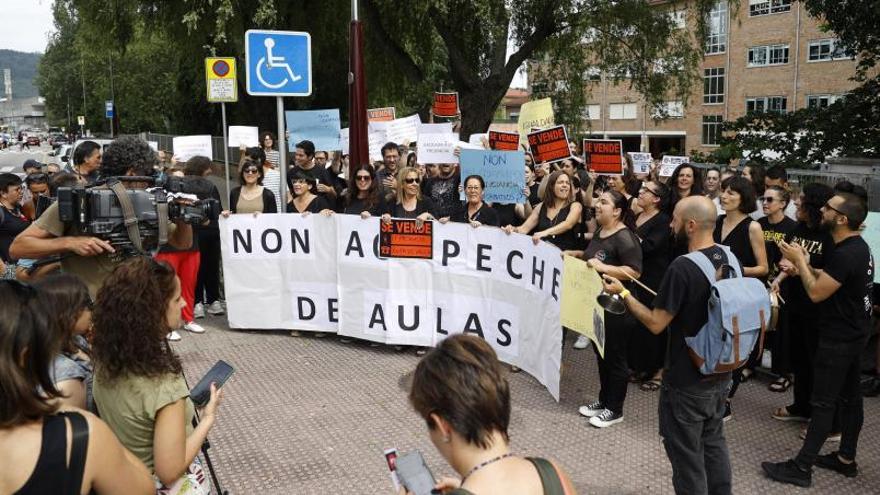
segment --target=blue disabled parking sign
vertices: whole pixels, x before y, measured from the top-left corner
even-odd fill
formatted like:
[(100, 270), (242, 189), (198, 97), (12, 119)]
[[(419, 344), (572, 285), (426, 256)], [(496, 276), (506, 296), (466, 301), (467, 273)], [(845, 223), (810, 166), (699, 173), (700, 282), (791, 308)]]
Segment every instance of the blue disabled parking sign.
[(248, 30), (246, 34), (245, 41), (246, 63), (246, 90), (248, 94), (258, 96), (310, 96), (312, 91), (311, 42), (309, 33), (301, 32), (262, 30)]

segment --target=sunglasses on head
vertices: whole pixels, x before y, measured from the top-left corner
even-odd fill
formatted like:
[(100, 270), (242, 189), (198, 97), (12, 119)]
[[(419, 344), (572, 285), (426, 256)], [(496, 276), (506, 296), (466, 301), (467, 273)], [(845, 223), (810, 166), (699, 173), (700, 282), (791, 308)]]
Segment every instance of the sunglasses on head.
[(420, 179), (418, 178), (407, 178), (403, 181), (407, 184), (416, 184), (420, 183)]

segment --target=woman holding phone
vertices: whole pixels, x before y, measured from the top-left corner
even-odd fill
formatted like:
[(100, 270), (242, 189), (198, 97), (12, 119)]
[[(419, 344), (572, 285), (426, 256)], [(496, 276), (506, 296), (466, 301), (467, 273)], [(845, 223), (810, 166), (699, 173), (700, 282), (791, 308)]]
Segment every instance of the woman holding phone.
[(162, 493), (208, 494), (211, 487), (197, 457), (201, 447), (215, 422), (223, 394), (212, 385), (210, 400), (202, 410), (198, 425), (193, 427), (194, 407), (183, 373), (180, 360), (165, 341), (165, 334), (180, 323), (180, 311), (184, 304), (179, 280), (169, 265), (144, 257), (129, 259), (117, 268), (98, 293), (93, 316), (95, 331), (93, 346), (93, 360), (95, 364), (94, 396), (100, 413), (125, 447), (138, 457), (152, 471), (156, 489)]

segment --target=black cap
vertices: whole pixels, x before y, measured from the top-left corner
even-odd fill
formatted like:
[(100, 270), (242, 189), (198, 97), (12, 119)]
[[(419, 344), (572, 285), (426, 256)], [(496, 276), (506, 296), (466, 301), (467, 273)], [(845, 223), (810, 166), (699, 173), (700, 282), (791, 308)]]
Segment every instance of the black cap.
[(24, 162), (24, 163), (22, 167), (23, 170), (29, 168), (42, 168), (43, 164), (33, 159), (29, 159)]

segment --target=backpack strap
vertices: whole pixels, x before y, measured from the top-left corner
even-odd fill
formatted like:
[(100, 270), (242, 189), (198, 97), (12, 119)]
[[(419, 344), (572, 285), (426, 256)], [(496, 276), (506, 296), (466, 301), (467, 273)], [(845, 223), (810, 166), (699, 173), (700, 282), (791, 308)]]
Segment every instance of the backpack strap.
[(72, 429), (72, 442), (70, 460), (67, 471), (67, 485), (70, 495), (79, 495), (83, 479), (85, 463), (88, 451), (89, 429), (87, 421), (80, 413), (74, 412), (62, 412), (61, 415), (65, 417), (70, 421)]
[[(717, 270), (714, 265), (707, 255), (700, 251), (693, 251), (684, 256), (697, 265), (712, 285), (719, 280), (716, 275)], [(714, 245), (721, 249), (725, 254), (727, 258), (725, 265), (730, 266), (737, 278), (742, 277), (738, 259), (727, 246), (719, 244)]]
[(545, 459), (528, 457), (527, 459), (535, 466), (541, 480), (543, 488), (544, 495), (565, 495), (565, 490), (559, 475), (554, 466), (551, 462)]
[(122, 184), (118, 179), (112, 179), (107, 182), (107, 186), (113, 191), (117, 198), (123, 213), (125, 226), (130, 240), (138, 252), (143, 253), (143, 248), (140, 235), (140, 231), (137, 218), (132, 201), (129, 197), (126, 190)]

